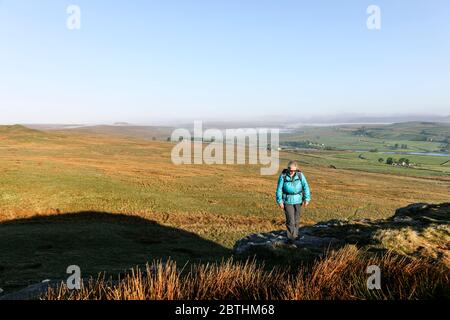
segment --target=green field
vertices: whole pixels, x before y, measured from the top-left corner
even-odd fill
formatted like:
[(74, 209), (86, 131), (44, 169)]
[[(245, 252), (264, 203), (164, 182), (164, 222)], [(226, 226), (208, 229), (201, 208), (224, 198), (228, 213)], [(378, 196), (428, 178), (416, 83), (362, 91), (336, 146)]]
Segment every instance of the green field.
[[(448, 145), (450, 142), (450, 124), (446, 123), (427, 123), (414, 122), (410, 123), (406, 123), (387, 125), (346, 125), (326, 127), (303, 127), (292, 131), (283, 135), (280, 140), (281, 144), (291, 141), (311, 141), (311, 142), (340, 150), (365, 150), (378, 149), (378, 151), (424, 152), (440, 152), (442, 148), (448, 150)], [(400, 146), (405, 144), (407, 148), (395, 148), (396, 143)]]
[[(450, 124), (420, 123), (413, 122), (389, 125), (347, 125), (328, 127), (303, 127), (281, 135), (280, 144), (283, 148), (288, 149), (301, 156), (304, 163), (313, 163), (317, 165), (332, 166), (343, 169), (348, 169), (379, 173), (388, 173), (412, 176), (450, 176), (450, 156), (448, 152), (450, 136)], [(385, 164), (388, 157), (398, 160), (406, 157), (413, 166), (407, 167), (399, 167)], [(425, 153), (436, 153), (449, 156), (441, 156), (429, 155)], [(424, 153), (419, 155), (409, 154), (410, 153)], [(296, 146), (301, 149), (295, 150)], [(380, 157), (383, 161), (379, 161)]]
[[(300, 163), (328, 167), (333, 166), (339, 169), (343, 169), (358, 170), (366, 172), (392, 174), (416, 177), (448, 177), (450, 174), (450, 158), (437, 156), (407, 155), (398, 155), (376, 152), (327, 151), (326, 151), (294, 151), (290, 153), (300, 158)], [(392, 157), (395, 159), (406, 158), (416, 165), (410, 167), (404, 167), (388, 165), (385, 162), (388, 157)], [(384, 161), (382, 163), (378, 162), (381, 157)]]

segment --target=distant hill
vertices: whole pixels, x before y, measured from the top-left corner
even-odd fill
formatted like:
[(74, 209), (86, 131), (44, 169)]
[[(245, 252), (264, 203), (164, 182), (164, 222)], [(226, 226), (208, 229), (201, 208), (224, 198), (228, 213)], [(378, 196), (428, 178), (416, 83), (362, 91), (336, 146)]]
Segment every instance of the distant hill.
[(28, 128), (22, 125), (0, 125), (0, 134), (5, 134), (24, 133), (35, 133), (39, 131), (37, 130), (29, 128)]
[(34, 129), (28, 128), (22, 125), (0, 125), (0, 136), (7, 137), (11, 137), (32, 136), (41, 136), (45, 135), (44, 132)]
[[(368, 127), (360, 130), (363, 135), (374, 138), (385, 139), (392, 139), (416, 141), (423, 141), (446, 142), (450, 141), (450, 123), (445, 123), (425, 122), (413, 122), (397, 123), (381, 126), (366, 126)], [(355, 131), (356, 134), (359, 131)]]
[(47, 132), (29, 128), (22, 125), (0, 125), (0, 140), (4, 139), (24, 143), (31, 143), (48, 142), (52, 141), (55, 142), (60, 140), (61, 136), (57, 134), (51, 134)]
[(288, 120), (289, 126), (294, 127), (307, 124), (318, 124), (322, 125), (339, 124), (386, 124), (410, 122), (423, 122), (446, 123), (450, 123), (450, 116), (428, 115), (405, 115), (383, 116), (370, 116), (348, 115), (339, 116), (331, 115), (329, 116), (315, 116), (307, 118)]
[(120, 124), (122, 125), (105, 125), (85, 126), (74, 128), (65, 129), (62, 131), (73, 132), (95, 134), (99, 134), (113, 136), (142, 139), (151, 140), (167, 140), (167, 138), (171, 136), (172, 132), (175, 128), (170, 127), (148, 126), (143, 126)]
[(94, 125), (72, 124), (26, 124), (25, 126), (30, 129), (36, 129), (49, 132), (50, 131), (57, 131), (65, 133), (77, 133), (98, 135), (96, 134), (111, 136), (151, 140), (162, 140), (166, 141), (168, 137), (170, 137), (175, 128), (168, 126), (134, 125), (123, 122), (117, 122), (111, 125)]
[(23, 124), (23, 126), (24, 126), (31, 129), (44, 130), (57, 130), (64, 129), (77, 128), (85, 126), (84, 124)]

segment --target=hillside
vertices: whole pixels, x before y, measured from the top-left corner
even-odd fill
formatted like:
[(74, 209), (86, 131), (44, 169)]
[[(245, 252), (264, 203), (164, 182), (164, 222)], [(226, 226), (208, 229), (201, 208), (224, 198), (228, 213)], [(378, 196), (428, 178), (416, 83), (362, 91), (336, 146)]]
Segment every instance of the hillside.
[(130, 125), (125, 123), (120, 125), (106, 125), (86, 126), (70, 129), (65, 129), (66, 132), (84, 133), (101, 135), (122, 137), (129, 138), (143, 139), (150, 140), (162, 140), (166, 141), (169, 136), (170, 138), (172, 131), (175, 129), (170, 127), (156, 126), (142, 126)]
[(385, 139), (405, 141), (405, 140), (414, 141), (421, 141), (450, 142), (450, 123), (420, 122), (408, 122), (404, 123), (397, 123), (380, 127), (380, 126), (367, 127), (362, 134), (369, 137), (381, 139)]
[[(268, 233), (251, 234), (237, 241), (234, 247), (234, 256), (225, 261), (202, 264), (194, 264), (185, 272), (180, 271), (181, 260), (153, 261), (144, 268), (124, 274), (117, 270), (120, 275), (120, 280), (91, 279), (84, 278), (82, 290), (73, 291), (56, 279), (31, 285), (24, 289), (3, 295), (0, 299), (83, 299), (253, 299), (315, 299), (320, 298), (347, 299), (416, 298), (449, 296), (446, 290), (450, 267), (449, 243), (450, 237), (450, 202), (438, 205), (414, 204), (397, 210), (394, 216), (384, 219), (331, 220), (300, 228), (300, 235), (294, 247), (286, 242), (286, 232), (279, 230)], [(114, 224), (132, 224), (134, 229), (144, 227), (150, 229), (133, 232), (153, 235), (141, 244), (154, 244), (163, 239), (175, 239), (177, 246), (194, 242), (198, 248), (223, 257), (230, 257), (231, 253), (199, 239), (192, 234), (179, 232), (174, 229), (161, 232), (164, 228), (146, 223), (143, 219), (121, 216), (103, 215), (103, 228), (114, 228)], [(383, 279), (392, 279), (382, 282), (382, 287), (375, 291), (368, 290), (365, 286), (365, 267), (375, 264), (382, 269)], [(77, 214), (69, 217), (44, 218), (34, 219), (35, 223), (43, 224), (64, 220), (73, 232), (78, 227)], [(245, 260), (256, 255), (257, 259), (278, 267), (268, 270), (254, 260)], [(132, 251), (144, 251), (144, 247), (137, 247), (138, 242), (126, 249)], [(159, 254), (164, 254), (171, 250), (169, 244)], [(84, 213), (81, 221), (94, 213)], [(167, 290), (152, 290), (156, 287), (163, 287)], [(301, 276), (301, 284), (289, 285), (298, 281)], [(124, 241), (112, 238), (110, 242)], [(304, 267), (314, 261), (311, 268)], [(420, 282), (426, 277), (427, 284)], [(78, 238), (78, 245), (84, 241)], [(90, 243), (97, 246), (101, 243)], [(113, 274), (113, 279), (119, 276)]]
[[(196, 165), (174, 166), (169, 158), (173, 143), (67, 131), (43, 132), (15, 127), (0, 127), (0, 207), (0, 288), (7, 290), (17, 289), (44, 279), (64, 276), (66, 267), (76, 262), (80, 264), (87, 277), (103, 271), (113, 274), (158, 258), (166, 260), (169, 256), (180, 263), (216, 260), (230, 255), (235, 241), (251, 233), (276, 231), (284, 226), (284, 213), (273, 203), (277, 176), (260, 176), (259, 165)], [(311, 186), (313, 201), (300, 219), (303, 226), (330, 219), (389, 218), (397, 208), (419, 202), (439, 203), (448, 201), (450, 182), (446, 177), (419, 176), (404, 176), (393, 173), (376, 173), (328, 167), (328, 163), (316, 162), (302, 155), (281, 152), (281, 166), (292, 158), (299, 160)]]
[(30, 140), (34, 138), (41, 138), (46, 136), (47, 135), (43, 132), (38, 130), (28, 128), (24, 126), (20, 125), (8, 125), (4, 126), (0, 126), (0, 137), (3, 139), (12, 139), (19, 140), (28, 139)]
[[(387, 219), (330, 220), (301, 228), (299, 237), (294, 247), (286, 242), (286, 231), (253, 234), (237, 241), (234, 247), (235, 255), (224, 261), (191, 265), (186, 271), (180, 270), (180, 260), (153, 261), (145, 266), (130, 273), (112, 275), (112, 280), (107, 280), (103, 277), (92, 279), (84, 278), (81, 290), (70, 290), (62, 280), (55, 279), (31, 285), (24, 289), (1, 296), (0, 299), (36, 299), (41, 298), (54, 300), (69, 299), (157, 299), (368, 299), (390, 299), (439, 298), (448, 297), (448, 279), (450, 267), (449, 245), (450, 235), (450, 202), (438, 205), (414, 204), (397, 210), (394, 216)], [(378, 290), (367, 290), (365, 268), (375, 265), (380, 268), (383, 280)], [(182, 243), (194, 242), (214, 254), (230, 256), (232, 254), (211, 245), (206, 246), (192, 234), (185, 233)], [(172, 230), (165, 233), (150, 229), (153, 239), (145, 243), (155, 243), (165, 237), (178, 239), (178, 231)], [(104, 219), (117, 224), (125, 223), (131, 218), (110, 216)], [(146, 223), (142, 220), (134, 219), (134, 229)], [(277, 265), (269, 270), (259, 263), (261, 258), (265, 264)], [(77, 222), (69, 216), (66, 223)], [(133, 245), (128, 250), (136, 250)], [(163, 250), (171, 250), (169, 245)], [(157, 287), (166, 290), (153, 290)]]
[(380, 151), (391, 151), (395, 149), (395, 145), (401, 146), (406, 145), (405, 149), (397, 151), (437, 152), (449, 143), (450, 135), (450, 123), (416, 122), (408, 122), (385, 125), (345, 125), (322, 127), (303, 127), (282, 135), (280, 139), (282, 143), (290, 142), (308, 141), (340, 150), (365, 150), (376, 149)]

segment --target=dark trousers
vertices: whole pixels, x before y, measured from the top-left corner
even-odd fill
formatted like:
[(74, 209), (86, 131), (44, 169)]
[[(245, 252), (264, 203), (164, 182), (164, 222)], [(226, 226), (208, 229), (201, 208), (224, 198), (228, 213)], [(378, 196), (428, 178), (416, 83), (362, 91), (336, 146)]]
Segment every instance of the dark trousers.
[(299, 224), (300, 220), (300, 216), (301, 204), (284, 204), (284, 209), (286, 217), (286, 221), (287, 233), (288, 239), (293, 240), (297, 239), (298, 235)]

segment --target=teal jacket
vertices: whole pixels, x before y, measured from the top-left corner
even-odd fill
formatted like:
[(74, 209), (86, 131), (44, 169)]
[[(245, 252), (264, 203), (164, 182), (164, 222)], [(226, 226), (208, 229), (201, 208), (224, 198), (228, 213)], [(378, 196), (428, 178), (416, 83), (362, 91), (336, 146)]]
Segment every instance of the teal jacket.
[(276, 193), (276, 200), (278, 204), (284, 203), (287, 204), (299, 204), (305, 201), (311, 201), (309, 186), (305, 177), (301, 172), (297, 172), (292, 178), (287, 172), (283, 171), (279, 178)]

